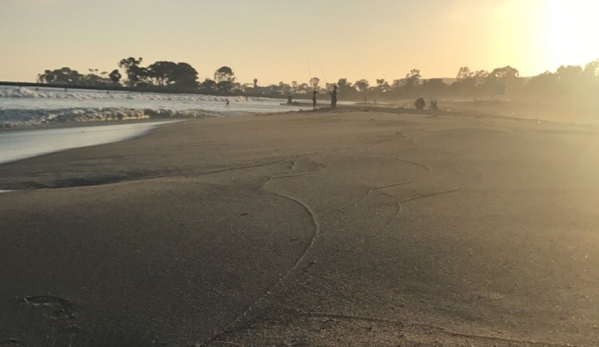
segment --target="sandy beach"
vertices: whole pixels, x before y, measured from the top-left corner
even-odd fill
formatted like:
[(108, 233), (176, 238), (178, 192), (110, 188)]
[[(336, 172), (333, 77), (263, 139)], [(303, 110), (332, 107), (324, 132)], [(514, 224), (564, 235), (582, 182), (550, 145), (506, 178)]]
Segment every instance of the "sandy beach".
[(429, 116), (347, 108), (342, 110), (199, 119), (161, 126), (148, 135), (125, 141), (49, 154), (0, 166), (0, 190), (17, 190), (0, 196), (0, 345), (29, 346), (417, 346), (590, 346), (599, 344), (599, 129), (544, 121), (444, 115)]

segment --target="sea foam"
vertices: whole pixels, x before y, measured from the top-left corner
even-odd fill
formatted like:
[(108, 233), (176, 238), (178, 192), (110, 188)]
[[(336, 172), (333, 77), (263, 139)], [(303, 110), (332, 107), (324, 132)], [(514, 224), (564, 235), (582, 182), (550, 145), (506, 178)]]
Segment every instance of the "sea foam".
[(155, 118), (159, 119), (180, 118), (192, 118), (243, 115), (257, 113), (283, 112), (301, 109), (298, 107), (290, 107), (280, 105), (285, 100), (257, 97), (235, 96), (228, 97), (193, 94), (170, 94), (115, 91), (81, 90), (49, 88), (0, 87), (0, 128), (18, 128), (72, 122), (90, 122)]

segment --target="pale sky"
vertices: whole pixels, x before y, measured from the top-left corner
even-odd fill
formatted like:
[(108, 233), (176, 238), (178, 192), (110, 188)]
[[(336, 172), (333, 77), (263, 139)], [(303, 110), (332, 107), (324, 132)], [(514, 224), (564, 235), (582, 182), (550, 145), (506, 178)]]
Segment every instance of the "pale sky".
[(214, 71), (224, 65), (230, 66), (240, 82), (250, 82), (256, 77), (260, 84), (297, 81), (306, 83), (310, 74), (332, 82), (345, 76), (351, 82), (366, 77), (373, 85), (376, 78), (401, 79), (411, 68), (419, 68), (423, 77), (454, 77), (461, 66), (486, 70), (511, 65), (527, 76), (555, 69), (562, 64), (584, 64), (599, 57), (599, 21), (594, 20), (599, 8), (599, 2), (587, 0), (280, 0), (0, 0), (0, 81), (34, 81), (41, 71), (67, 66), (85, 73), (89, 67), (109, 72), (117, 67), (118, 60), (131, 56), (144, 58), (144, 66), (159, 60), (186, 62), (195, 67), (201, 79), (213, 76)]

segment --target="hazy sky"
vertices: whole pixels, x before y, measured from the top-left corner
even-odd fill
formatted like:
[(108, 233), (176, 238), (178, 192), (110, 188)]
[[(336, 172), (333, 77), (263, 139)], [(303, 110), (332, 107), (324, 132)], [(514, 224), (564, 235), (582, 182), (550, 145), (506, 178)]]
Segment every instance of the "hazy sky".
[(507, 65), (518, 68), (523, 76), (556, 69), (560, 64), (583, 64), (599, 57), (599, 22), (594, 19), (599, 9), (599, 2), (587, 0), (255, 0), (0, 0), (0, 80), (33, 82), (41, 71), (66, 66), (85, 72), (89, 68), (111, 71), (122, 57), (144, 57), (144, 65), (160, 60), (189, 62), (199, 72), (200, 78), (211, 77), (216, 69), (224, 65), (230, 66), (241, 83), (258, 78), (260, 84), (309, 80), (308, 64), (312, 74), (332, 82), (343, 76), (353, 81), (364, 77), (373, 83), (376, 78), (394, 79), (403, 77), (411, 68), (419, 68), (424, 77), (454, 77), (460, 66), (488, 70)]

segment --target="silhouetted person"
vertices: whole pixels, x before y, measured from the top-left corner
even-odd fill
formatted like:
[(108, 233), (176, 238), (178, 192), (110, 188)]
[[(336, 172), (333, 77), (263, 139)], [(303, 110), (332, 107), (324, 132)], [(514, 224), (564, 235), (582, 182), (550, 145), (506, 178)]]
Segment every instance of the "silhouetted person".
[(229, 106), (230, 103), (227, 97), (225, 100), (226, 106)]
[(336, 107), (337, 101), (337, 87), (335, 84), (331, 93), (331, 107), (334, 108)]
[(313, 106), (313, 110), (316, 110), (317, 100), (317, 92), (315, 89), (313, 92), (312, 100)]
[(292, 96), (288, 96), (287, 103), (287, 105), (292, 105), (293, 103)]
[(424, 109), (426, 105), (424, 99), (421, 97), (415, 101), (415, 108), (418, 110), (422, 110)]

